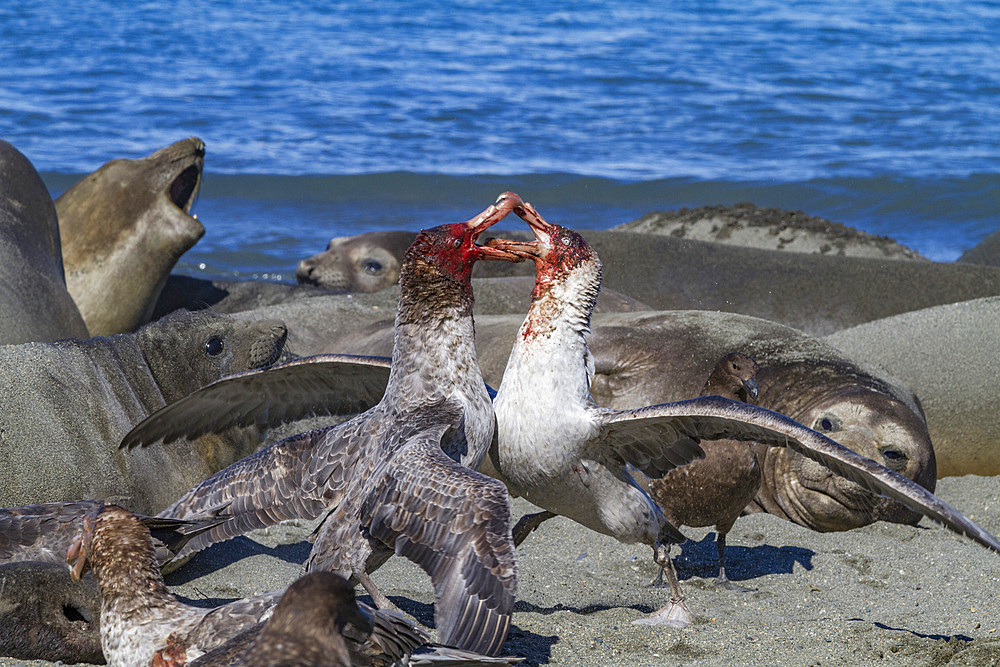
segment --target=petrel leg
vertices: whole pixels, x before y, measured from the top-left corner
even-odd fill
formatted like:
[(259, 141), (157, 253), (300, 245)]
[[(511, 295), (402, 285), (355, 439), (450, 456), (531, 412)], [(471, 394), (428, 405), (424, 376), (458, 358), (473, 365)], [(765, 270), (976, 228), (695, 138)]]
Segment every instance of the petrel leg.
[(512, 531), (513, 540), (515, 547), (520, 545), (526, 537), (540, 526), (543, 522), (556, 516), (555, 512), (543, 511), (538, 513), (526, 514), (522, 516)]
[(684, 597), (681, 591), (675, 570), (669, 555), (669, 548), (657, 541), (654, 546), (654, 559), (660, 567), (662, 572), (666, 572), (671, 592), (671, 597), (667, 604), (649, 616), (633, 621), (633, 624), (648, 625), (665, 625), (673, 627), (686, 627), (693, 622), (693, 617), (687, 609), (684, 603)]
[(362, 570), (354, 572), (354, 574), (371, 597), (375, 605), (379, 609), (389, 609), (397, 611), (401, 611), (398, 607), (387, 598), (377, 587), (367, 573)]
[(718, 556), (720, 565), (718, 578), (716, 580), (716, 584), (721, 587), (736, 592), (750, 592), (756, 589), (744, 587), (729, 580), (726, 575), (725, 570), (725, 559), (726, 533), (720, 532), (717, 535), (717, 542)]

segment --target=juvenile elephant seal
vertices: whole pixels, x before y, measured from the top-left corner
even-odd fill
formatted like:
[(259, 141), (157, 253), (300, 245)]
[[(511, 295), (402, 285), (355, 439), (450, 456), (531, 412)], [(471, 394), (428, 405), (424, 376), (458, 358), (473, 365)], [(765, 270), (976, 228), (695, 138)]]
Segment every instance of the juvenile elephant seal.
[[(720, 357), (733, 350), (742, 351), (759, 363), (757, 405), (780, 412), (934, 491), (936, 479), (935, 456), (920, 406), (913, 393), (893, 380), (855, 361), (822, 341), (780, 324), (737, 314), (700, 311), (651, 311), (593, 315), (589, 344), (596, 361), (591, 394), (600, 406), (624, 409), (696, 397), (702, 393), (704, 383)], [(919, 518), (895, 502), (873, 496), (800, 455), (783, 448), (758, 447), (757, 453), (762, 469), (762, 484), (751, 511), (765, 511), (818, 531), (846, 530), (882, 520), (908, 524)], [(499, 385), (522, 314), (476, 317), (477, 353), (485, 381), (494, 387)], [(386, 355), (391, 351), (392, 337), (383, 324), (341, 338), (326, 349), (331, 352)]]
[(51, 196), (31, 162), (9, 143), (0, 140), (0, 314), (0, 344), (14, 344), (36, 341), (47, 342), (64, 338), (87, 338), (87, 329), (76, 305), (67, 290), (63, 269), (59, 231)]
[(0, 564), (0, 655), (26, 660), (60, 661), (69, 664), (81, 662), (104, 664), (100, 634), (101, 597), (97, 587), (91, 579), (73, 581), (63, 559), (63, 564), (31, 561)]
[(796, 211), (756, 206), (750, 203), (740, 203), (733, 206), (704, 206), (693, 209), (684, 208), (672, 211), (650, 213), (636, 220), (613, 228), (613, 230), (659, 234), (681, 238), (763, 249), (782, 250), (814, 254), (889, 259), (927, 259), (917, 252), (887, 237), (867, 233), (845, 225)]
[(920, 397), (937, 458), (939, 476), (962, 475), (1000, 475), (1000, 411), (995, 409), (997, 380), (1000, 376), (1000, 298), (992, 297), (939, 306), (898, 315), (837, 332), (823, 339), (853, 358), (867, 362), (900, 378), (916, 391)]
[(129, 452), (118, 450), (118, 442), (133, 426), (154, 411), (223, 376), (273, 363), (281, 352), (287, 331), (282, 323), (274, 320), (242, 321), (208, 312), (176, 314), (129, 334), (47, 344), (34, 343), (0, 348), (0, 506), (9, 507), (42, 502), (95, 498), (123, 504), (145, 514), (155, 514), (189, 488), (222, 467), (254, 451), (259, 443), (257, 430), (231, 431), (222, 436)]
[[(750, 248), (643, 233), (587, 230), (581, 234), (600, 256), (604, 266), (604, 288), (612, 288), (658, 310), (691, 309), (733, 312), (759, 317), (791, 326), (813, 335), (825, 335), (850, 326), (925, 307), (1000, 294), (1000, 268), (924, 261), (889, 261), (881, 258), (828, 256)], [(508, 264), (482, 267), (477, 276), (530, 275), (530, 266)], [(516, 232), (505, 235), (511, 238), (527, 238)]]
[(180, 256), (195, 244), (204, 234), (204, 227), (189, 212), (200, 184), (206, 146), (199, 138), (191, 137), (161, 149), (144, 158), (113, 160), (75, 184), (56, 200), (67, 284), (91, 335), (104, 336), (133, 330), (150, 321), (155, 303), (171, 270)]
[(337, 237), (330, 240), (326, 251), (300, 261), (296, 270), (296, 279), (301, 284), (320, 286), (330, 289), (357, 292), (374, 292), (396, 283), (399, 279), (400, 259), (414, 239), (414, 233), (403, 231), (375, 231), (352, 236)]

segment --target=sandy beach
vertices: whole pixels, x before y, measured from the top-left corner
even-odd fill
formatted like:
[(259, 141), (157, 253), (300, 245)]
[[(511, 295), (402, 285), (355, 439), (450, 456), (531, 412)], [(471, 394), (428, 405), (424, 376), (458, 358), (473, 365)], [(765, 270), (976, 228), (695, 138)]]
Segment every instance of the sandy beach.
[[(657, 573), (647, 548), (620, 544), (560, 517), (545, 524), (519, 548), (520, 581), (512, 628), (503, 652), (524, 657), (526, 665), (832, 665), (989, 665), (1000, 664), (1000, 602), (995, 594), (1000, 578), (1000, 557), (925, 520), (915, 527), (881, 523), (849, 532), (820, 534), (764, 514), (741, 518), (729, 536), (729, 577), (752, 592), (738, 593), (716, 588), (714, 531), (686, 528), (690, 541), (679, 550), (678, 569), (695, 623), (688, 629), (656, 628), (631, 624), (662, 605), (668, 591), (647, 586)], [(215, 605), (241, 596), (284, 587), (296, 577), (308, 551), (312, 522), (289, 522), (207, 549), (166, 579), (174, 592), (197, 604)], [(995, 534), (1000, 533), (1000, 479), (968, 476), (940, 480), (937, 494)], [(406, 612), (427, 625), (433, 624), (433, 597), (428, 578), (411, 563), (396, 557), (374, 575), (377, 584)], [(514, 500), (515, 515), (535, 508), (522, 500)], [(0, 659), (0, 665), (55, 663)]]

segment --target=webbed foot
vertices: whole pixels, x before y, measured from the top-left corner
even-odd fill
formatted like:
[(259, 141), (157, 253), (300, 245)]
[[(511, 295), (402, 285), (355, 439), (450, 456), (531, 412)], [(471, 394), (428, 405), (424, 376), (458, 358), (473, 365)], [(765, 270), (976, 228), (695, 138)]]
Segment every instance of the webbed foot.
[(669, 626), (670, 627), (683, 628), (689, 626), (693, 621), (693, 617), (687, 609), (683, 600), (672, 600), (655, 612), (643, 618), (633, 621), (632, 624), (639, 625)]

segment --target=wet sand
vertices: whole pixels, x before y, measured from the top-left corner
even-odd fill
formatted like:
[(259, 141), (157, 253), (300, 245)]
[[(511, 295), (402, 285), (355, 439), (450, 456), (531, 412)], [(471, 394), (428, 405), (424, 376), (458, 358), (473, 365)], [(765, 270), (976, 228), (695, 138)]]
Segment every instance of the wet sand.
[[(545, 524), (519, 548), (520, 583), (511, 632), (503, 650), (526, 658), (525, 664), (628, 666), (645, 665), (835, 665), (849, 661), (855, 665), (1000, 665), (1000, 600), (996, 595), (1000, 573), (1000, 554), (992, 553), (925, 520), (917, 527), (881, 524), (843, 533), (820, 534), (766, 515), (743, 517), (729, 535), (728, 569), (731, 579), (753, 590), (742, 594), (716, 588), (714, 532), (704, 529), (685, 529), (691, 540), (679, 550), (678, 569), (695, 623), (688, 629), (656, 628), (631, 624), (664, 603), (668, 591), (646, 587), (656, 574), (648, 548), (620, 544), (559, 517)], [(284, 587), (295, 578), (310, 546), (305, 540), (314, 522), (288, 522), (208, 549), (166, 579), (174, 592), (200, 604), (217, 604), (241, 596)], [(995, 534), (1000, 533), (1000, 478), (968, 476), (941, 479), (938, 494)], [(384, 592), (407, 612), (424, 624), (433, 624), (433, 596), (427, 576), (410, 563), (395, 557), (373, 576)], [(515, 515), (534, 509), (527, 502), (515, 500)], [(0, 659), (0, 665), (26, 664), (22, 661)]]

